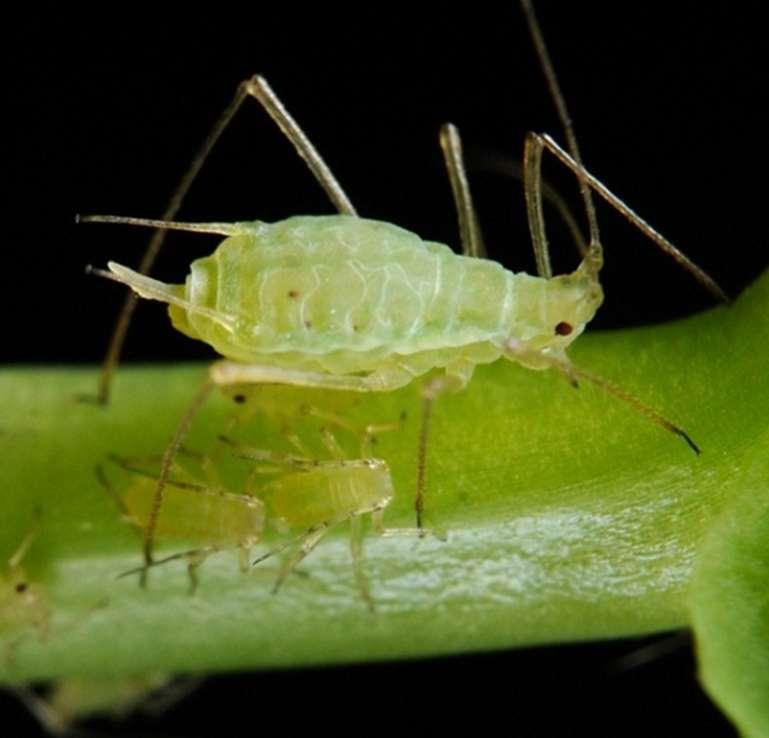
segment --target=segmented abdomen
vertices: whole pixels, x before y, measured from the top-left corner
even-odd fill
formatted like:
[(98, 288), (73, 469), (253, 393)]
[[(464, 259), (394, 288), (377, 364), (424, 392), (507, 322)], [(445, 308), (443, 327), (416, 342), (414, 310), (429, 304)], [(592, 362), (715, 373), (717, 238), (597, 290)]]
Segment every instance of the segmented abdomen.
[(296, 217), (274, 224), (254, 224), (251, 232), (226, 239), (212, 256), (194, 262), (185, 287), (187, 300), (238, 318), (238, 328), (232, 333), (198, 313), (181, 316), (177, 308), (171, 310), (178, 328), (208, 342), (224, 355), (240, 361), (259, 361), (269, 354), (323, 355), (354, 352), (376, 355), (408, 354), (501, 339), (509, 320), (513, 275), (494, 262), (460, 257), (444, 245), (422, 241), (418, 236), (389, 224), (345, 216)]

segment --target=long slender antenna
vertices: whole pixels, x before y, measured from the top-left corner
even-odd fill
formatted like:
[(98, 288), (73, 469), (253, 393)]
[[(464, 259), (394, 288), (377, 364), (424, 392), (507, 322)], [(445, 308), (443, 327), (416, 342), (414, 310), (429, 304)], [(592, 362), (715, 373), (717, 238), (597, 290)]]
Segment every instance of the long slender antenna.
[(530, 0), (520, 0), (522, 9), (526, 18), (535, 48), (560, 120), (565, 132), (568, 149), (580, 169), (577, 173), (588, 222), (591, 246), (591, 252), (601, 252), (600, 237), (595, 208), (591, 192), (582, 169), (582, 160), (573, 124), (562, 92), (534, 10)]
[(608, 379), (572, 365), (554, 361), (554, 365), (560, 369), (571, 379), (579, 378), (589, 381), (628, 405), (638, 412), (666, 430), (682, 438), (698, 456), (702, 452), (687, 432), (667, 419), (657, 411), (644, 403)]
[(246, 230), (243, 225), (236, 223), (195, 223), (141, 218), (126, 216), (104, 215), (78, 215), (75, 219), (75, 223), (98, 223), (119, 224), (153, 228), (161, 230), (172, 230), (232, 236), (241, 234)]

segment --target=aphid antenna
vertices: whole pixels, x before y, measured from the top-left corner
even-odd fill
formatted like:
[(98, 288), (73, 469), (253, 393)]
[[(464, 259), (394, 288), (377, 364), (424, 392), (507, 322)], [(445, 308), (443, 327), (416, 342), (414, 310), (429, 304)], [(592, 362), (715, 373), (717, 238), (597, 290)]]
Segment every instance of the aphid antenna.
[(682, 438), (697, 455), (701, 455), (701, 450), (688, 433), (667, 419), (658, 412), (612, 382), (602, 377), (570, 364), (562, 364), (553, 360), (556, 365), (567, 377), (583, 379), (595, 385), (628, 405), (635, 410), (666, 430)]
[(559, 118), (565, 133), (568, 153), (549, 136), (531, 133), (527, 137), (524, 152), (524, 167), (532, 171), (533, 175), (525, 178), (525, 192), (531, 233), (535, 248), (539, 273), (544, 276), (551, 276), (542, 206), (542, 195), (540, 170), (542, 153), (546, 148), (577, 176), (589, 226), (590, 240), (588, 251), (583, 260), (584, 269), (597, 281), (603, 262), (602, 248), (594, 203), (591, 192), (595, 192), (688, 272), (719, 301), (729, 303), (730, 299), (714, 279), (682, 253), (679, 249), (630, 208), (584, 168), (573, 123), (562, 92), (535, 12), (530, 0), (520, 0), (534, 46)]
[(165, 230), (172, 230), (203, 233), (230, 236), (241, 234), (245, 229), (243, 225), (238, 223), (197, 223), (150, 219), (125, 216), (92, 214), (90, 215), (78, 215), (74, 218), (76, 223), (100, 223), (128, 225)]
[[(600, 235), (594, 202), (582, 162), (574, 126), (535, 12), (530, 0), (520, 0), (522, 9), (554, 104), (565, 133), (568, 148), (576, 165), (576, 171), (588, 223), (590, 242), (588, 251), (582, 262), (589, 265), (596, 277), (603, 263)], [(532, 228), (532, 237), (536, 240), (539, 236), (546, 244), (544, 229), (544, 217), (542, 213), (541, 189), (536, 186), (538, 177), (527, 178), (526, 197)], [(531, 136), (527, 138), (524, 154), (524, 162), (529, 155), (535, 159), (531, 163), (538, 174), (540, 167), (542, 144), (536, 143), (536, 137)], [(534, 223), (538, 224), (537, 233), (534, 232)], [(543, 254), (547, 254), (546, 247)]]

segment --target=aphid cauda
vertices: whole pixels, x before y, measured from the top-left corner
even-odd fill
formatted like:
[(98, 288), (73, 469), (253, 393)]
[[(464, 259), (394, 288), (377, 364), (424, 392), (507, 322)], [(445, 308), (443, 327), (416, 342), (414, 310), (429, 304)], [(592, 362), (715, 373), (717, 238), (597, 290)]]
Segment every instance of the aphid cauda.
[[(603, 299), (599, 276), (604, 258), (591, 192), (597, 192), (720, 299), (725, 297), (715, 282), (584, 169), (570, 119), (531, 6), (522, 2), (537, 52), (565, 130), (568, 152), (547, 135), (528, 134), (524, 151), (524, 182), (530, 231), (537, 262), (538, 276), (508, 272), (499, 264), (483, 259), (484, 248), (464, 169), (459, 132), (450, 124), (441, 129), (441, 141), (459, 218), (463, 255), (389, 224), (359, 218), (344, 191), (312, 145), (260, 76), (244, 82), (200, 152), (162, 221), (92, 215), (87, 220), (148, 226), (219, 234), (227, 237), (212, 256), (195, 261), (185, 285), (168, 285), (112, 262), (102, 275), (130, 286), (138, 296), (167, 302), (173, 325), (189, 336), (207, 341), (226, 359), (213, 364), (209, 378), (183, 418), (166, 453), (153, 507), (159, 508), (171, 463), (189, 424), (212, 386), (270, 383), (360, 392), (391, 392), (436, 369), (445, 370), (423, 383), (423, 416), (418, 453), (415, 504), (418, 528), (422, 523), (429, 428), (433, 402), (445, 391), (461, 389), (470, 381), (476, 365), (505, 358), (532, 369), (556, 369), (576, 384), (580, 378), (596, 383), (699, 450), (683, 430), (608, 381), (571, 364), (565, 352), (595, 314)], [(298, 217), (272, 224), (258, 222), (193, 224), (172, 222), (183, 194), (224, 127), (249, 95), (261, 103), (301, 155), (340, 213), (336, 216)], [(590, 242), (577, 269), (568, 275), (552, 276), (542, 209), (541, 157), (548, 150), (578, 177), (589, 227)], [(109, 378), (127, 319), (121, 321), (104, 376)], [(148, 520), (144, 563), (151, 564), (155, 522)], [(146, 271), (163, 235), (157, 235), (140, 271)]]

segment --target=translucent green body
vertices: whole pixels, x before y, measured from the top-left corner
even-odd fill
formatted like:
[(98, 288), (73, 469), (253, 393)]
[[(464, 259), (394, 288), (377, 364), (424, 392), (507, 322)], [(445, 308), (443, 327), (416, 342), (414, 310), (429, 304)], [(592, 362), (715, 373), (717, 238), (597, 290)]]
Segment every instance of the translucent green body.
[(292, 527), (309, 527), (321, 523), (330, 523), (377, 510), (384, 509), (391, 500), (394, 494), (389, 468), (386, 463), (377, 458), (320, 463), (300, 472), (282, 476), (265, 487), (264, 494), (270, 499), (273, 514)]
[[(205, 341), (224, 356), (238, 362), (336, 374), (366, 373), (397, 365), (416, 376), (436, 367), (491, 362), (502, 356), (512, 339), (519, 357), (545, 350), (562, 350), (581, 333), (602, 300), (601, 287), (582, 270), (549, 280), (510, 272), (494, 261), (458, 256), (446, 245), (424, 241), (414, 234), (390, 224), (347, 216), (300, 216), (273, 224), (243, 223), (243, 232), (226, 239), (211, 256), (195, 261), (184, 286), (177, 286), (175, 294), (193, 305), (208, 308), (232, 320), (230, 326), (203, 313), (171, 304), (169, 311), (175, 327), (191, 337)], [(569, 335), (557, 335), (555, 325), (569, 323)]]
[[(159, 538), (194, 542), (201, 545), (222, 547), (233, 546), (249, 547), (256, 544), (261, 538), (264, 527), (264, 506), (258, 499), (196, 484), (194, 489), (186, 488), (171, 481), (166, 487), (162, 512), (157, 522), (156, 530)], [(121, 502), (129, 518), (140, 529), (145, 530), (150, 514), (158, 481), (154, 478), (137, 476), (129, 487), (121, 496)], [(182, 475), (185, 483), (192, 483), (192, 478)], [(181, 476), (176, 469), (176, 477)]]

